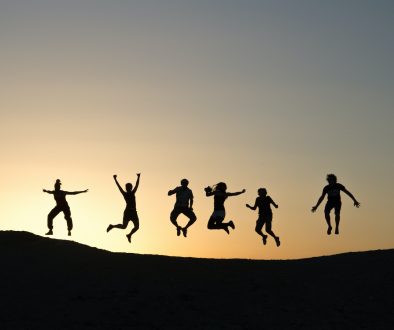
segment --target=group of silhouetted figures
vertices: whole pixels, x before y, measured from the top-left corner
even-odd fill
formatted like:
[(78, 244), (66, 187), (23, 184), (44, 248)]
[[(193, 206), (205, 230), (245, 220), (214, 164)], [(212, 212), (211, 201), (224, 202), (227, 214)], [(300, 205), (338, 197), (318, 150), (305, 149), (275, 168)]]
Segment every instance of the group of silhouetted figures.
[[(173, 209), (170, 215), (170, 220), (176, 228), (177, 236), (182, 236), (187, 237), (188, 228), (198, 219), (193, 210), (193, 201), (194, 199), (192, 191), (188, 186), (189, 182), (187, 179), (181, 179), (181, 185), (169, 191), (168, 196), (176, 194), (176, 201)], [(338, 183), (335, 174), (327, 174), (328, 185), (323, 188), (323, 192), (315, 206), (311, 207), (314, 213), (327, 195), (327, 202), (324, 209), (325, 217), (328, 226), (326, 234), (331, 235), (332, 229), (330, 213), (334, 209), (335, 219), (335, 234), (339, 234), (339, 229), (341, 205), (341, 191), (348, 195), (354, 201), (354, 206), (359, 207), (360, 203), (355, 198), (342, 184)], [(230, 229), (235, 230), (235, 225), (233, 221), (224, 222), (225, 218), (225, 209), (224, 204), (227, 198), (231, 196), (236, 196), (245, 193), (245, 189), (238, 192), (228, 192), (226, 183), (220, 182), (213, 186), (206, 187), (204, 190), (207, 197), (214, 196), (214, 209), (212, 214), (209, 219), (207, 227), (211, 230), (223, 230), (229, 235)], [(272, 231), (272, 215), (271, 205), (278, 209), (278, 206), (268, 194), (266, 188), (259, 188), (258, 195), (253, 206), (246, 204), (249, 209), (254, 210), (258, 209), (259, 216), (256, 222), (255, 232), (261, 236), (264, 246), (267, 242), (268, 235), (262, 232), (264, 225), (266, 233), (273, 237), (278, 248), (281, 245), (279, 237)], [(140, 183), (140, 173), (138, 173), (135, 187), (130, 183), (126, 183), (124, 191), (117, 179), (117, 175), (112, 176), (117, 186), (124, 198), (126, 203), (126, 207), (123, 214), (123, 222), (118, 224), (110, 224), (107, 228), (107, 233), (115, 228), (126, 229), (129, 222), (133, 222), (133, 227), (130, 233), (126, 235), (129, 242), (131, 242), (131, 237), (139, 228), (139, 219), (136, 207), (136, 200), (135, 195)], [(53, 235), (53, 220), (62, 211), (67, 222), (68, 234), (70, 237), (73, 226), (70, 208), (66, 200), (66, 195), (76, 195), (82, 193), (86, 193), (88, 190), (70, 192), (61, 190), (61, 182), (58, 178), (55, 183), (53, 191), (43, 190), (45, 192), (53, 195), (57, 205), (52, 209), (48, 215), (47, 223), (49, 230), (45, 235)], [(180, 214), (184, 214), (189, 220), (187, 224), (183, 227), (178, 224), (177, 219)]]

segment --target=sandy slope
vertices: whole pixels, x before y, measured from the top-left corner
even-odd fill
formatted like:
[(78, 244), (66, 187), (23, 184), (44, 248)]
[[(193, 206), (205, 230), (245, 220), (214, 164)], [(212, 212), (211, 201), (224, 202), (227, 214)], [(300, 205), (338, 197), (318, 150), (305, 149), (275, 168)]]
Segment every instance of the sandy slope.
[(288, 261), (213, 260), (111, 253), (71, 242), (44, 238), (25, 232), (0, 232), (1, 273), (0, 278), (0, 329), (7, 329), (160, 329), (223, 329), (391, 329), (394, 325), (394, 250), (375, 251), (345, 254), (327, 257)]

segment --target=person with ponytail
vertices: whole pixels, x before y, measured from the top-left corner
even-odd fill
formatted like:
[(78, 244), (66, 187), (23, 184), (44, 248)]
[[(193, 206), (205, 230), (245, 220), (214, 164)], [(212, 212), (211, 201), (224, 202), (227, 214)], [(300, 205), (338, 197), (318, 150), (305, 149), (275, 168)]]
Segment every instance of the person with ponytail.
[(212, 187), (207, 187), (204, 189), (207, 197), (214, 196), (214, 210), (209, 220), (207, 225), (208, 229), (213, 230), (218, 230), (222, 229), (228, 234), (230, 233), (229, 228), (235, 229), (234, 221), (230, 220), (229, 222), (224, 222), (225, 216), (225, 210), (224, 203), (226, 199), (230, 196), (237, 196), (243, 193), (245, 193), (245, 189), (239, 192), (227, 192), (227, 186), (225, 182), (220, 182)]

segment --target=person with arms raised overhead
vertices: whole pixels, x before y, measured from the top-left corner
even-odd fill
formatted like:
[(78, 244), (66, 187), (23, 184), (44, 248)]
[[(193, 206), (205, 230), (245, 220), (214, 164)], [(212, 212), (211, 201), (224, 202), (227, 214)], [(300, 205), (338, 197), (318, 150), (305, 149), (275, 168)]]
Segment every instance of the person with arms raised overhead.
[(139, 186), (140, 178), (140, 173), (137, 173), (137, 178), (136, 183), (134, 189), (131, 183), (126, 183), (125, 188), (127, 190), (123, 190), (119, 183), (117, 179), (117, 175), (112, 175), (119, 190), (123, 196), (126, 202), (126, 207), (124, 211), (123, 218), (123, 223), (114, 225), (110, 224), (107, 228), (107, 233), (114, 228), (126, 229), (129, 221), (133, 222), (134, 226), (130, 233), (126, 235), (129, 242), (131, 242), (131, 237), (139, 228), (139, 220), (136, 208), (136, 201), (135, 194)]
[(213, 187), (207, 187), (204, 189), (207, 197), (214, 196), (214, 210), (208, 222), (208, 229), (215, 230), (222, 229), (229, 234), (229, 227), (235, 229), (234, 222), (231, 220), (226, 223), (223, 222), (225, 218), (225, 212), (224, 203), (227, 198), (231, 196), (236, 196), (246, 192), (245, 188), (242, 191), (233, 193), (227, 192), (227, 186), (225, 182), (221, 182)]
[(267, 196), (267, 190), (264, 188), (260, 188), (258, 191), (258, 197), (256, 198), (254, 206), (247, 204), (245, 206), (253, 210), (259, 209), (259, 216), (256, 225), (255, 229), (256, 233), (262, 236), (263, 244), (266, 245), (268, 235), (267, 237), (262, 231), (264, 224), (266, 232), (274, 238), (277, 246), (280, 247), (280, 240), (278, 236), (276, 236), (272, 230), (272, 220), (273, 216), (272, 211), (270, 205), (272, 204), (276, 209), (279, 206), (274, 202), (270, 196)]
[(342, 191), (346, 194), (353, 200), (354, 206), (358, 208), (360, 204), (352, 194), (341, 184), (337, 182), (337, 177), (333, 174), (328, 174), (326, 180), (327, 178), (328, 184), (324, 188), (321, 196), (315, 206), (313, 206), (311, 211), (315, 212), (327, 194), (327, 202), (325, 206), (324, 212), (326, 221), (328, 226), (327, 233), (330, 236), (332, 229), (330, 214), (331, 210), (334, 209), (335, 215), (335, 234), (339, 234), (340, 213), (342, 204), (341, 199), (340, 192)]
[[(194, 199), (192, 191), (188, 186), (189, 182), (186, 178), (181, 180), (181, 185), (168, 192), (168, 197), (176, 193), (176, 202), (172, 211), (170, 215), (170, 220), (176, 228), (177, 232), (177, 236), (180, 236), (182, 230), (182, 232), (184, 237), (187, 237), (187, 230), (197, 219), (195, 214), (193, 211), (193, 199)], [(185, 227), (181, 227), (177, 222), (177, 218), (181, 213), (190, 219), (189, 220)]]
[(54, 198), (56, 202), (56, 206), (52, 209), (48, 215), (47, 219), (47, 223), (49, 230), (45, 235), (53, 235), (53, 220), (59, 213), (63, 212), (65, 218), (67, 222), (68, 232), (68, 236), (71, 236), (71, 230), (73, 229), (73, 225), (70, 208), (66, 200), (66, 195), (76, 195), (81, 193), (85, 193), (89, 190), (80, 191), (76, 191), (72, 192), (64, 191), (60, 189), (61, 185), (60, 179), (57, 179), (54, 186), (55, 190), (51, 191), (43, 189), (43, 192), (54, 195)]

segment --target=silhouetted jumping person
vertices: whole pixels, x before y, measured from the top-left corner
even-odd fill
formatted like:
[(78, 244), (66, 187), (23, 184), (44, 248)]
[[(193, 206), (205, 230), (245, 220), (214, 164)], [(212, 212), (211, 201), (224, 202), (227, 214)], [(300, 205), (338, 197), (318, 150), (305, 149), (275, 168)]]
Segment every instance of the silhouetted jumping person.
[(62, 211), (67, 222), (68, 232), (68, 236), (71, 236), (71, 230), (73, 229), (73, 225), (70, 208), (66, 200), (66, 195), (76, 195), (81, 193), (85, 193), (89, 190), (71, 192), (60, 190), (61, 184), (60, 179), (57, 179), (54, 186), (55, 189), (52, 191), (50, 191), (43, 189), (43, 192), (54, 195), (54, 198), (56, 202), (56, 206), (52, 209), (48, 215), (47, 220), (47, 224), (49, 231), (44, 235), (53, 235), (53, 221), (56, 216)]
[(277, 246), (280, 247), (280, 240), (278, 236), (276, 236), (272, 230), (272, 220), (273, 216), (272, 211), (270, 205), (272, 204), (276, 209), (279, 206), (274, 202), (270, 196), (267, 196), (267, 190), (264, 188), (259, 188), (258, 191), (258, 197), (256, 198), (254, 206), (251, 206), (248, 204), (245, 206), (253, 210), (259, 209), (259, 216), (256, 225), (255, 229), (256, 233), (262, 236), (263, 244), (266, 245), (268, 235), (267, 237), (262, 231), (264, 224), (266, 232), (274, 238)]
[(327, 202), (324, 209), (325, 217), (328, 226), (327, 233), (330, 236), (332, 229), (330, 215), (331, 210), (334, 209), (335, 213), (335, 223), (336, 225), (335, 230), (335, 234), (339, 234), (340, 212), (342, 203), (341, 202), (340, 191), (342, 191), (350, 197), (354, 201), (354, 206), (358, 208), (360, 204), (350, 192), (341, 184), (337, 182), (337, 177), (333, 174), (328, 174), (326, 180), (327, 178), (328, 184), (323, 189), (322, 194), (317, 203), (310, 211), (315, 212), (327, 194)]
[(125, 187), (126, 191), (124, 191), (120, 185), (117, 180), (117, 175), (113, 175), (116, 184), (123, 196), (126, 202), (126, 207), (124, 211), (123, 218), (123, 223), (114, 225), (110, 224), (107, 228), (107, 233), (114, 228), (126, 229), (129, 221), (133, 222), (134, 226), (130, 233), (126, 235), (129, 242), (131, 242), (131, 237), (139, 228), (139, 220), (136, 208), (136, 203), (135, 194), (138, 188), (140, 179), (140, 173), (137, 173), (137, 178), (136, 183), (134, 189), (131, 183), (126, 183)]
[[(188, 186), (189, 182), (186, 178), (181, 180), (181, 185), (168, 192), (168, 197), (176, 193), (176, 202), (172, 211), (170, 215), (170, 219), (176, 228), (177, 232), (177, 236), (180, 236), (182, 230), (182, 232), (184, 237), (187, 237), (187, 230), (197, 219), (192, 207), (193, 207), (193, 199), (194, 199), (192, 191)], [(181, 213), (190, 219), (189, 220), (185, 227), (182, 228), (177, 222), (177, 218)]]
[(229, 227), (235, 230), (235, 226), (232, 220), (226, 223), (223, 222), (225, 217), (225, 212), (224, 203), (226, 199), (230, 196), (236, 196), (246, 192), (245, 188), (239, 192), (229, 193), (231, 192), (226, 192), (228, 186), (223, 182), (221, 182), (212, 188), (211, 187), (207, 187), (204, 189), (207, 197), (210, 196), (214, 196), (214, 210), (208, 222), (208, 229), (222, 229), (229, 234)]

